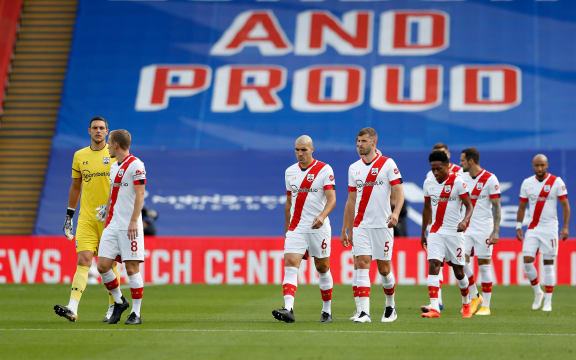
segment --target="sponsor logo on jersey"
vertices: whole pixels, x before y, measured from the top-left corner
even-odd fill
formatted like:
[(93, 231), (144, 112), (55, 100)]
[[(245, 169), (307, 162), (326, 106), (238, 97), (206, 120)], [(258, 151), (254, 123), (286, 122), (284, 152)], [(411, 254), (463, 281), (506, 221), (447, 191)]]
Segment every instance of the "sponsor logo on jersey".
[(436, 206), (437, 204), (443, 202), (456, 201), (460, 198), (456, 196), (451, 196), (447, 198), (442, 198), (435, 196), (431, 196), (431, 202), (432, 206)]
[(135, 173), (135, 175), (145, 175), (146, 173), (145, 171), (141, 170), (136, 170)]
[(110, 157), (103, 157), (103, 163), (104, 165), (108, 165), (110, 162)]
[(375, 186), (382, 185), (385, 183), (384, 180), (379, 180), (372, 182), (363, 182), (363, 181), (358, 179), (356, 182), (357, 192), (362, 192), (363, 188), (363, 187), (370, 186)]
[(82, 173), (82, 177), (83, 181), (87, 183), (91, 181), (93, 177), (109, 177), (111, 173), (107, 172), (96, 172), (92, 173), (88, 170), (83, 170)]
[(306, 193), (304, 192), (310, 193), (314, 193), (319, 191), (319, 189), (317, 188), (303, 188), (305, 189), (300, 188), (296, 185), (290, 185), (292, 189), (292, 196), (296, 196), (298, 192), (299, 193)]

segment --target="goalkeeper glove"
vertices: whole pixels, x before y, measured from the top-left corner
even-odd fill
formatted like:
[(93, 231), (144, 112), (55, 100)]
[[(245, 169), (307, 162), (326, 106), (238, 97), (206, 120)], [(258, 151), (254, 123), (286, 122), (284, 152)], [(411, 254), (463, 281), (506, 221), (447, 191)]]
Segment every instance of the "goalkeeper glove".
[(95, 209), (97, 213), (96, 215), (96, 219), (100, 222), (105, 222), (106, 220), (107, 215), (106, 212), (106, 205), (101, 205)]
[(63, 228), (64, 233), (66, 237), (70, 241), (74, 239), (73, 218), (75, 211), (75, 209), (69, 208), (67, 210), (65, 221)]

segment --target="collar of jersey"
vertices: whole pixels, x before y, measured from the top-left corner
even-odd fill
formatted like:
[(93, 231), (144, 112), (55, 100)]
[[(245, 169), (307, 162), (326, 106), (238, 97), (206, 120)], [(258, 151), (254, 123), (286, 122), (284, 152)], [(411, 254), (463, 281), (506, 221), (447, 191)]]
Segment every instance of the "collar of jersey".
[(546, 175), (543, 180), (539, 180), (536, 175), (534, 177), (537, 181), (541, 183), (547, 180), (550, 175), (550, 173), (546, 173)]
[(302, 168), (299, 162), (298, 164), (299, 168), (303, 171), (305, 171), (309, 169), (315, 165), (317, 161), (316, 159), (313, 159), (312, 163), (306, 168)]
[(126, 157), (122, 162), (118, 162), (118, 166), (119, 164), (121, 167), (122, 163), (123, 163), (128, 159), (133, 156), (132, 154), (128, 154), (128, 156), (126, 156)]
[(369, 165), (373, 163), (381, 156), (380, 154), (376, 154), (376, 156), (372, 161), (368, 163), (362, 158), (361, 158), (364, 164), (368, 166)]
[(473, 179), (474, 180), (479, 177), (484, 173), (485, 169), (481, 169), (481, 170), (476, 177), (469, 176)]

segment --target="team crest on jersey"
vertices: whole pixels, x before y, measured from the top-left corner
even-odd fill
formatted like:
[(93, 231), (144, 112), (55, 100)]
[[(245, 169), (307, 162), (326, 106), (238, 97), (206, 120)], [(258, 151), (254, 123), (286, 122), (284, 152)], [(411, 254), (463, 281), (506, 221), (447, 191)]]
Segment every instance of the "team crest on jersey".
[(378, 168), (371, 168), (371, 175), (377, 175), (378, 173)]
[(103, 163), (104, 165), (108, 165), (110, 162), (110, 157), (103, 157)]
[(544, 191), (546, 192), (550, 192), (551, 188), (550, 185), (544, 185)]
[(122, 177), (124, 173), (124, 169), (122, 167), (119, 171), (117, 176)]
[(312, 182), (314, 180), (315, 176), (314, 174), (307, 174), (307, 181)]
[(476, 189), (480, 191), (481, 191), (483, 187), (483, 183), (477, 183), (476, 185)]
[(446, 193), (450, 193), (451, 191), (451, 185), (446, 185), (444, 188), (444, 192)]

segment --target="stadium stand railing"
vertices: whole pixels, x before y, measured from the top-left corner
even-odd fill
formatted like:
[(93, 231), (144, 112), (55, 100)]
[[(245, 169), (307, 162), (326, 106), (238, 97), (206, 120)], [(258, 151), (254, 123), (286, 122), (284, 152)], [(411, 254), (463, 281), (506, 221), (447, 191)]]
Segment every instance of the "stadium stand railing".
[(0, 128), (0, 234), (23, 235), (32, 233), (50, 152), (50, 148), (59, 109), (63, 82), (66, 72), (77, 7), (77, 0), (24, 0), (20, 17), (20, 25), (13, 53)]

